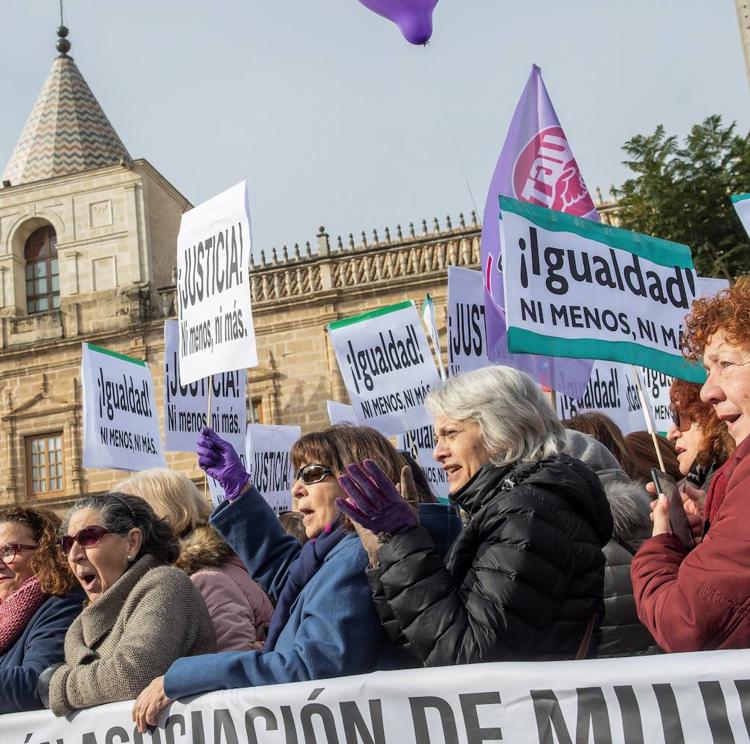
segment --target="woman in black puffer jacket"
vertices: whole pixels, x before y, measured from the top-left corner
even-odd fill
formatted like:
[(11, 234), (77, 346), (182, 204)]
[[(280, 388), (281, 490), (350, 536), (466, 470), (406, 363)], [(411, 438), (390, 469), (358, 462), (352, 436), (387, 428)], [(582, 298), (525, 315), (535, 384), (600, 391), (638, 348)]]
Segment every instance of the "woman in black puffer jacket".
[(603, 604), (604, 547), (612, 532), (612, 517), (599, 479), (586, 465), (564, 453), (563, 429), (539, 387), (524, 373), (497, 365), (454, 377), (427, 397), (427, 407), (434, 416), (437, 444), (434, 455), (447, 472), (452, 501), (468, 513), (469, 521), (449, 552), (446, 565), (436, 551), (431, 536), (397, 503), (398, 494), (370, 462), (352, 466), (340, 481), (349, 496), (345, 509), (360, 526), (359, 533), (370, 556), (369, 578), (382, 623), (390, 634), (426, 666), (509, 660), (553, 660), (595, 655)]

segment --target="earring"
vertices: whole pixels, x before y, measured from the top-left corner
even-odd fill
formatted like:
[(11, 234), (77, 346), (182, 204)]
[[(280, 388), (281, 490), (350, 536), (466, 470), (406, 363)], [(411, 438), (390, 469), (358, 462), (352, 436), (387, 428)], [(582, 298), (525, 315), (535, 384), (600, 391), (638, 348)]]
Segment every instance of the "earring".
[(130, 555), (127, 556), (127, 561), (130, 562), (131, 562), (132, 559)]

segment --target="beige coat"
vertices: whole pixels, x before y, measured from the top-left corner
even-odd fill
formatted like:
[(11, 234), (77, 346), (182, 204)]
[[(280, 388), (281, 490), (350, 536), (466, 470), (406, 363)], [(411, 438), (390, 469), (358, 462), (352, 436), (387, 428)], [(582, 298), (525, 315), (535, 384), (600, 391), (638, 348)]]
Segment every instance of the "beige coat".
[(155, 678), (164, 674), (176, 658), (215, 652), (214, 630), (204, 602), (184, 572), (174, 567), (160, 564), (153, 555), (145, 555), (138, 560), (119, 580), (81, 613), (68, 630), (64, 643), (65, 662), (52, 676), (49, 689), (50, 708), (56, 716), (66, 715), (75, 710), (112, 702), (134, 699)]

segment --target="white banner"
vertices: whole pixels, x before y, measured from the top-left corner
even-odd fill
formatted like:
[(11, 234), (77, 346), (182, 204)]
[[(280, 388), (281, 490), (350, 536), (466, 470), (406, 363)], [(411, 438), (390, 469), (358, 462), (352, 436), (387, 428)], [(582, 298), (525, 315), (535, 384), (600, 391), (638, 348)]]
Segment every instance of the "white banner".
[(734, 207), (749, 237), (750, 237), (750, 193), (731, 196), (731, 199)]
[(48, 710), (0, 716), (1, 744), (253, 744), (488, 744), (499, 742), (514, 744), (693, 744), (747, 742), (750, 723), (750, 650), (744, 650), (581, 661), (526, 663), (493, 663), (375, 673), (368, 675), (215, 692), (172, 704), (162, 715), (159, 727), (140, 736), (131, 721), (132, 702), (117, 703), (79, 712), (68, 718), (55, 718)]
[(397, 437), (397, 448), (408, 451), (424, 472), (434, 495), (443, 503), (448, 503), (449, 489), (447, 478), (447, 474), (440, 463), (433, 458), (435, 446), (434, 430), (432, 424), (403, 433)]
[(331, 342), (358, 422), (395, 435), (432, 422), (424, 406), (424, 398), (431, 388), (439, 384), (440, 378), (420, 319), (413, 302), (408, 301), (335, 322), (328, 325)]
[(247, 455), (248, 469), (253, 483), (269, 504), (277, 512), (290, 510), (292, 506), (291, 490), (294, 474), (290, 458), (290, 448), (301, 437), (301, 428), (297, 426), (286, 426), (255, 424), (248, 424), (247, 429)]
[[(594, 365), (589, 383), (583, 395), (578, 399), (558, 394), (556, 398), (557, 414), (560, 419), (568, 419), (580, 413), (597, 410), (612, 419), (625, 434), (646, 430), (646, 424), (636, 386), (632, 366), (609, 362), (598, 361)], [(671, 424), (669, 390), (672, 383), (672, 378), (660, 372), (641, 367), (641, 374), (650, 403), (655, 424), (658, 432), (667, 432)]]
[(84, 429), (83, 466), (94, 468), (111, 468), (137, 471), (153, 467), (163, 467), (165, 463), (161, 443), (152, 376), (145, 362), (87, 343), (83, 343), (81, 371)]
[(670, 375), (702, 383), (706, 374), (700, 365), (683, 360), (680, 347), (680, 326), (699, 290), (689, 247), (582, 219), (501, 196), (501, 208), (503, 212), (505, 295), (509, 351), (609, 360), (645, 366)]
[(487, 346), (485, 324), (484, 285), (482, 272), (452, 266), (448, 266), (448, 345), (449, 375), (454, 376), (464, 372), (471, 371), (491, 364), (487, 354)]
[(183, 214), (177, 244), (177, 295), (178, 299), (180, 367), (181, 383), (188, 384), (212, 374), (257, 366), (256, 342), (252, 318), (249, 273), (251, 249), (247, 184), (242, 182)]

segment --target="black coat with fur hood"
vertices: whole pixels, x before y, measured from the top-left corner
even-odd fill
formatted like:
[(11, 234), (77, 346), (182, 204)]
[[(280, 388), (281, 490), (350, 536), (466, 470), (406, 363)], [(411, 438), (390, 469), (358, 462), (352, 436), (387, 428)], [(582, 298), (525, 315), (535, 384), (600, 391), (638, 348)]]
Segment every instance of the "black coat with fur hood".
[(574, 659), (592, 618), (601, 619), (604, 560), (602, 549), (611, 536), (612, 519), (602, 486), (595, 474), (581, 462), (564, 454), (517, 468), (486, 465), (452, 498), (471, 518), (454, 543), (445, 566), (426, 530), (419, 528), (390, 537), (379, 549), (380, 567), (369, 572), (376, 606), (388, 633), (426, 666), (509, 660)]

